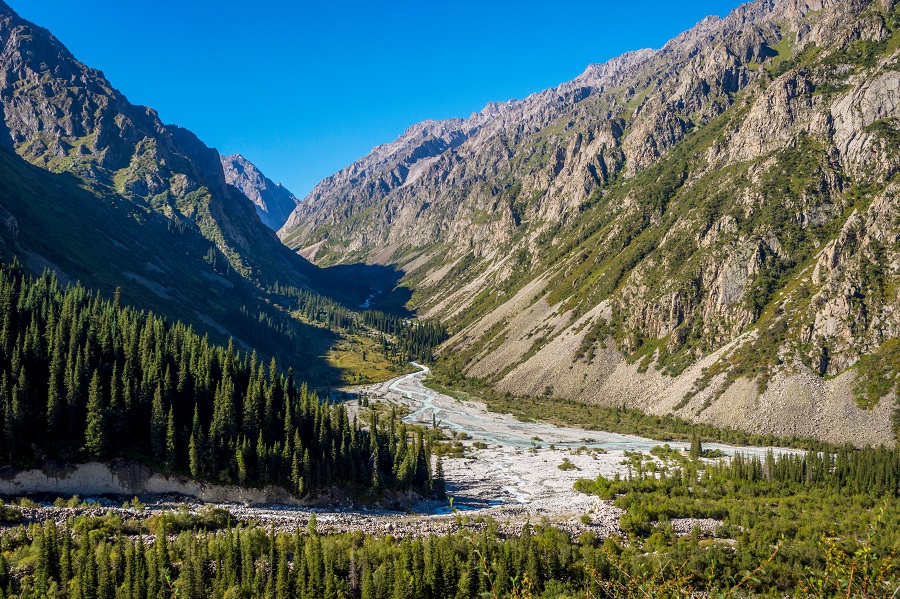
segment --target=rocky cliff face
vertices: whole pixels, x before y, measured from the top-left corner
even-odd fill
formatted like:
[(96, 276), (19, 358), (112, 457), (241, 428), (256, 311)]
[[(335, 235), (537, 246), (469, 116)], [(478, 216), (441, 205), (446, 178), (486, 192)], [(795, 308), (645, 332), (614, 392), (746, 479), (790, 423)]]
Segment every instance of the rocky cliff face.
[(297, 198), (279, 183), (275, 183), (269, 179), (254, 165), (239, 154), (224, 156), (221, 159), (226, 182), (238, 189), (252, 201), (258, 215), (263, 224), (276, 231), (282, 227), (298, 204)]
[(554, 394), (600, 402), (637, 404), (647, 410), (782, 434), (811, 434), (835, 440), (886, 442), (893, 440), (894, 382), (900, 363), (891, 341), (897, 335), (900, 273), (900, 221), (897, 214), (900, 159), (900, 11), (895, 0), (773, 0), (745, 4), (723, 19), (708, 18), (658, 50), (642, 50), (590, 68), (573, 81), (518, 101), (490, 106), (468, 119), (422, 124), (318, 185), (278, 233), (286, 243), (323, 264), (361, 260), (399, 264), (421, 312), (446, 319), (458, 330), (444, 352), (458, 359), (461, 370), (511, 392)]
[(218, 153), (201, 142), (193, 133), (179, 127), (163, 124), (153, 109), (132, 105), (101, 73), (82, 64), (49, 32), (18, 17), (5, 3), (0, 3), (0, 102), (3, 112), (0, 142), (33, 164), (55, 173), (71, 173), (96, 188), (106, 189), (142, 205), (147, 205), (177, 223), (197, 229), (223, 252), (233, 267), (251, 280), (267, 274), (299, 282), (312, 270), (302, 259), (286, 254), (271, 231), (261, 224), (249, 199), (228, 183)]

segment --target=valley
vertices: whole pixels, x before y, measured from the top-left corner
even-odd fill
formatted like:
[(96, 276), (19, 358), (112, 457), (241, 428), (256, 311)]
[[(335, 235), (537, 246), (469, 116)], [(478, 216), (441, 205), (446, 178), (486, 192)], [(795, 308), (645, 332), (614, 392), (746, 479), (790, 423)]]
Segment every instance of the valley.
[[(519, 396), (548, 396), (610, 406), (628, 404), (645, 412), (779, 436), (813, 436), (836, 443), (891, 444), (900, 430), (900, 408), (892, 386), (897, 362), (865, 356), (887, 356), (900, 328), (896, 316), (898, 270), (898, 154), (900, 10), (893, 1), (748, 2), (722, 18), (707, 18), (658, 49), (638, 50), (587, 68), (575, 79), (517, 100), (492, 103), (467, 118), (421, 122), (318, 184), (278, 232), (283, 242), (322, 267), (363, 261), (396, 266), (418, 314), (443, 321), (455, 333), (439, 350), (445, 364), (500, 391)], [(884, 362), (887, 377), (866, 366)]]
[[(708, 16), (655, 49), (639, 49), (585, 67), (579, 76), (522, 98), (489, 103), (466, 118), (420, 121), (296, 196), (232, 147), (225, 155), (189, 130), (163, 121), (156, 109), (132, 103), (103, 72), (81, 62), (59, 38), (0, 4), (0, 599), (662, 599), (690, 597), (900, 598), (900, 0), (752, 0), (722, 17)], [(291, 117), (312, 118), (340, 133), (346, 112), (305, 114), (303, 100), (320, 95), (339, 107), (378, 100), (398, 81), (355, 55), (339, 87), (287, 95), (289, 72), (263, 84), (243, 75), (284, 56), (258, 56), (262, 42), (292, 41), (289, 53), (320, 29), (305, 22), (288, 35), (242, 28), (228, 39), (246, 38), (241, 57), (212, 45), (216, 66), (186, 51), (168, 67), (191, 70), (191, 86), (170, 85), (182, 102), (201, 94), (192, 81), (214, 66), (230, 68), (214, 101), (290, 99)], [(195, 3), (229, 23), (275, 13), (265, 4), (237, 9)], [(321, 23), (331, 43), (350, 47), (352, 11)], [(286, 119), (271, 133), (268, 150), (292, 147)], [(432, 67), (441, 81), (462, 45), (444, 44), (453, 51)], [(384, 90), (357, 84), (366, 69), (376, 68)], [(569, 38), (604, 41), (579, 21)], [(327, 141), (308, 138), (300, 146), (327, 155)], [(232, 114), (213, 129), (240, 128)], [(326, 65), (329, 52), (316, 48), (315, 65)]]
[[(620, 533), (617, 522), (623, 511), (609, 502), (573, 489), (578, 479), (627, 478), (633, 474), (634, 463), (629, 454), (665, 467), (667, 460), (653, 457), (651, 451), (664, 443), (641, 437), (555, 426), (540, 422), (522, 422), (510, 416), (487, 411), (483, 404), (462, 402), (431, 390), (422, 384), (430, 371), (425, 366), (414, 364), (418, 371), (377, 384), (353, 388), (350, 394), (410, 411), (402, 420), (411, 425), (430, 427), (433, 423), (450, 437), (461, 440), (464, 456), (442, 456), (446, 492), (453, 502), (430, 499), (407, 504), (403, 510), (381, 505), (356, 505), (352, 498), (327, 490), (307, 505), (260, 504), (260, 499), (235, 489), (219, 491), (220, 498), (229, 493), (245, 496), (243, 501), (224, 502), (213, 500), (199, 503), (187, 496), (181, 504), (173, 485), (169, 496), (161, 492), (143, 493), (147, 512), (122, 510), (105, 495), (86, 496), (87, 507), (59, 509), (47, 502), (41, 511), (24, 510), (25, 517), (37, 521), (50, 517), (110, 513), (143, 519), (186, 508), (198, 514), (207, 506), (227, 509), (240, 522), (254, 522), (286, 532), (306, 527), (313, 513), (322, 532), (343, 533), (359, 531), (369, 534), (389, 534), (400, 537), (445, 534), (456, 529), (458, 516), (451, 513), (451, 508), (467, 518), (490, 518), (500, 522), (502, 531), (520, 530), (525, 523), (547, 521), (576, 535), (590, 530), (603, 537)], [(726, 458), (739, 454), (764, 458), (770, 451), (776, 456), (801, 453), (790, 449), (705, 443), (704, 448)], [(349, 414), (365, 421), (365, 409), (357, 398), (346, 403)], [(687, 534), (692, 528), (692, 518), (678, 520), (679, 530)], [(666, 444), (686, 455), (690, 444), (673, 442)], [(708, 533), (717, 523), (698, 519), (695, 523)], [(77, 490), (77, 485), (66, 474), (65, 490)], [(125, 499), (132, 490), (121, 488), (117, 494)], [(82, 486), (96, 486), (99, 481), (85, 479)], [(159, 478), (154, 484), (161, 489), (167, 484)], [(48, 488), (41, 488), (42, 495), (53, 494)]]

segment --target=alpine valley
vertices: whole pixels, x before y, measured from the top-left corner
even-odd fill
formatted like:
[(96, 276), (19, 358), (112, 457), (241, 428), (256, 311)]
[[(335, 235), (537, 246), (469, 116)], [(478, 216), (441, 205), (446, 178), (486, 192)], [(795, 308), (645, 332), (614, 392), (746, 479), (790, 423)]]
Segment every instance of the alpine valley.
[[(101, 72), (83, 64), (52, 34), (0, 2), (0, 599), (478, 599), (749, 597), (900, 597), (900, 75), (900, 0), (752, 0), (723, 17), (708, 17), (656, 50), (638, 50), (587, 68), (578, 78), (522, 99), (491, 103), (470, 117), (420, 123), (326, 179), (301, 200), (240, 154), (223, 156), (185, 128), (163, 123), (154, 109), (132, 104)], [(343, 22), (322, 22), (338, 43), (352, 45)], [(196, 3), (231, 20), (230, 4)]]
[(450, 368), (514, 395), (544, 395), (641, 410), (781, 436), (813, 436), (837, 442), (891, 443), (898, 429), (896, 399), (900, 217), (900, 30), (897, 2), (777, 0), (746, 3), (723, 19), (709, 17), (657, 50), (641, 50), (586, 69), (577, 79), (521, 100), (491, 104), (469, 118), (421, 123), (318, 185), (298, 206), (278, 234), (286, 244), (321, 266), (362, 262), (398, 267), (418, 314), (443, 320), (455, 333), (439, 352)]

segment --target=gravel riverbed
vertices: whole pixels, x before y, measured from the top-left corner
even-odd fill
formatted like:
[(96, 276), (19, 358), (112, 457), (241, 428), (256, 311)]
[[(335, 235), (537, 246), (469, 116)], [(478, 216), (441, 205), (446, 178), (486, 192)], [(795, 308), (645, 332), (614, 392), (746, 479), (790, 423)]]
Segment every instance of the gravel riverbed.
[[(403, 420), (412, 424), (437, 424), (449, 434), (463, 439), (464, 457), (444, 457), (443, 464), (448, 495), (453, 497), (454, 514), (447, 502), (423, 501), (401, 512), (336, 502), (327, 507), (218, 505), (229, 510), (237, 523), (256, 523), (285, 532), (305, 528), (314, 513), (321, 533), (359, 531), (369, 534), (407, 537), (450, 533), (462, 526), (478, 528), (484, 526), (482, 517), (488, 516), (498, 523), (500, 534), (519, 534), (525, 525), (546, 521), (575, 535), (590, 531), (602, 537), (617, 533), (621, 511), (609, 502), (573, 490), (576, 479), (628, 474), (625, 451), (648, 451), (660, 442), (635, 436), (578, 429), (537, 422), (521, 422), (510, 416), (489, 412), (482, 403), (460, 401), (424, 387), (423, 381), (429, 370), (420, 366), (420, 371), (377, 384), (354, 389), (356, 396), (403, 406), (408, 414)], [(26, 521), (56, 520), (61, 523), (71, 516), (115, 513), (126, 519), (143, 520), (166, 510), (201, 510), (202, 504), (181, 498), (156, 498), (142, 510), (122, 509), (108, 500), (88, 498), (97, 502), (90, 507), (62, 508), (46, 505), (22, 510)], [(687, 535), (694, 527), (709, 535), (719, 522), (679, 519), (676, 532)], [(705, 447), (722, 449), (726, 453), (763, 454), (768, 448), (743, 447), (709, 444)], [(354, 400), (346, 404), (352, 414), (361, 409)], [(671, 447), (684, 448), (683, 443), (670, 443)]]

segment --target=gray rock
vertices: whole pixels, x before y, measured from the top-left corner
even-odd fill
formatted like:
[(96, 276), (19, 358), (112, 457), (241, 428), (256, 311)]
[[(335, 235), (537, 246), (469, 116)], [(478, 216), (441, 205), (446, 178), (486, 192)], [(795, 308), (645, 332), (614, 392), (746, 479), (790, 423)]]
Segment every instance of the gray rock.
[(236, 187), (252, 201), (263, 224), (276, 231), (284, 224), (299, 202), (293, 194), (279, 183), (275, 183), (269, 179), (253, 164), (239, 154), (221, 157), (227, 183)]

